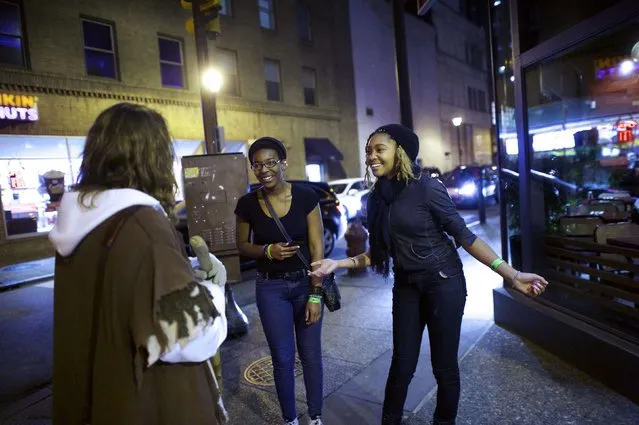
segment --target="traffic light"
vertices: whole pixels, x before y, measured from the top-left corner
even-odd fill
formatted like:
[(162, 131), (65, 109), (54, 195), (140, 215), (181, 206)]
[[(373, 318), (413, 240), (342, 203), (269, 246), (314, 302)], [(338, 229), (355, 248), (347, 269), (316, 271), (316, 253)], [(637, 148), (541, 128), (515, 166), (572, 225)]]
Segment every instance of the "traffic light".
[(207, 36), (211, 38), (216, 38), (221, 32), (219, 12), (222, 6), (220, 0), (180, 0), (182, 7), (187, 10), (193, 10), (194, 6), (198, 8), (194, 12), (194, 16), (188, 18), (185, 24), (186, 31), (192, 35), (195, 31), (194, 17), (198, 17), (202, 23), (202, 25), (206, 30)]

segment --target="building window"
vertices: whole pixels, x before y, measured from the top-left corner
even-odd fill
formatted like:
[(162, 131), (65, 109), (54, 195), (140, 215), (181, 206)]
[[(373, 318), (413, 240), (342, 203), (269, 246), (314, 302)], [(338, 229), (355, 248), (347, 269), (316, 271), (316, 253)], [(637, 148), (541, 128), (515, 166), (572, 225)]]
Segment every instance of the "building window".
[(183, 44), (181, 40), (160, 36), (158, 38), (161, 76), (162, 86), (173, 88), (183, 88), (186, 86), (185, 82)]
[(486, 95), (484, 91), (469, 87), (467, 88), (468, 94), (468, 105), (469, 109), (470, 109), (482, 112), (487, 112)]
[(314, 69), (306, 67), (302, 67), (302, 82), (304, 93), (304, 101), (305, 105), (317, 105), (316, 92), (316, 73)]
[(221, 93), (232, 96), (239, 96), (239, 85), (237, 67), (237, 56), (236, 52), (222, 49), (215, 49), (215, 60), (217, 63), (220, 71), (224, 77), (224, 82), (221, 89)]
[(479, 3), (475, 0), (460, 0), (460, 13), (464, 16), (470, 21), (478, 26), (482, 26), (482, 18), (479, 7)]
[(20, 67), (26, 67), (26, 60), (25, 43), (23, 31), (22, 16), (20, 5), (16, 3), (4, 1), (0, 1), (0, 63)]
[(263, 28), (271, 30), (275, 30), (276, 27), (275, 22), (275, 17), (273, 4), (273, 0), (258, 0), (258, 4), (260, 25)]
[(466, 43), (466, 62), (473, 67), (478, 69), (485, 70), (484, 61), (484, 54), (483, 49), (471, 43)]
[(308, 5), (300, 3), (298, 6), (298, 31), (300, 40), (307, 42), (312, 41), (312, 30), (310, 10)]
[(277, 101), (281, 101), (281, 85), (280, 66), (279, 61), (264, 59), (264, 71), (266, 84), (267, 100)]
[(480, 90), (477, 91), (477, 96), (478, 110), (482, 112), (487, 112), (487, 108), (486, 95), (484, 91)]
[(118, 79), (117, 70), (117, 64), (114, 39), (114, 28), (112, 24), (84, 19), (82, 19), (82, 26), (84, 41), (84, 46), (87, 75), (114, 79)]
[(221, 7), (219, 11), (220, 14), (223, 15), (227, 16), (231, 16), (233, 15), (232, 8), (232, 0), (221, 0), (220, 3)]

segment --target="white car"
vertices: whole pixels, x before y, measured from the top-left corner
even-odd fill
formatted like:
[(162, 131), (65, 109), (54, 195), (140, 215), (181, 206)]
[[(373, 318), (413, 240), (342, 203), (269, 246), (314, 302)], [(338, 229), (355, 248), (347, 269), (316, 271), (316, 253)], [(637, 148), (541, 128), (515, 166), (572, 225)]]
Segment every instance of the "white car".
[(341, 204), (344, 208), (347, 219), (354, 218), (361, 207), (361, 197), (365, 194), (369, 192), (369, 188), (364, 178), (358, 177), (360, 178), (352, 178), (335, 180), (328, 183), (333, 190)]

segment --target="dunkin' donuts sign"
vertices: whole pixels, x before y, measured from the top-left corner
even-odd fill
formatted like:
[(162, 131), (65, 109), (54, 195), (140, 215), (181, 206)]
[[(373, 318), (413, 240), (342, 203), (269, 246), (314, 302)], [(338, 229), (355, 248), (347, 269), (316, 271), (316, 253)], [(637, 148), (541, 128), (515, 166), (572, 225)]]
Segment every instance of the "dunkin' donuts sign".
[(29, 96), (6, 93), (0, 93), (0, 120), (11, 121), (25, 121), (30, 122), (38, 121), (39, 117), (37, 104), (38, 98), (34, 96)]

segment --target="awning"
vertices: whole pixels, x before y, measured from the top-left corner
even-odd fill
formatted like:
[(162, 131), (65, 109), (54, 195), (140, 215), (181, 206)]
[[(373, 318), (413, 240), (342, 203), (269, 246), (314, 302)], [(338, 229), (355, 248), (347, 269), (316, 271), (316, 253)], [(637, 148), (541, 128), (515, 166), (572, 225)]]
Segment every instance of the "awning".
[(304, 142), (307, 162), (323, 162), (329, 160), (342, 160), (344, 159), (343, 155), (328, 138), (305, 138)]

